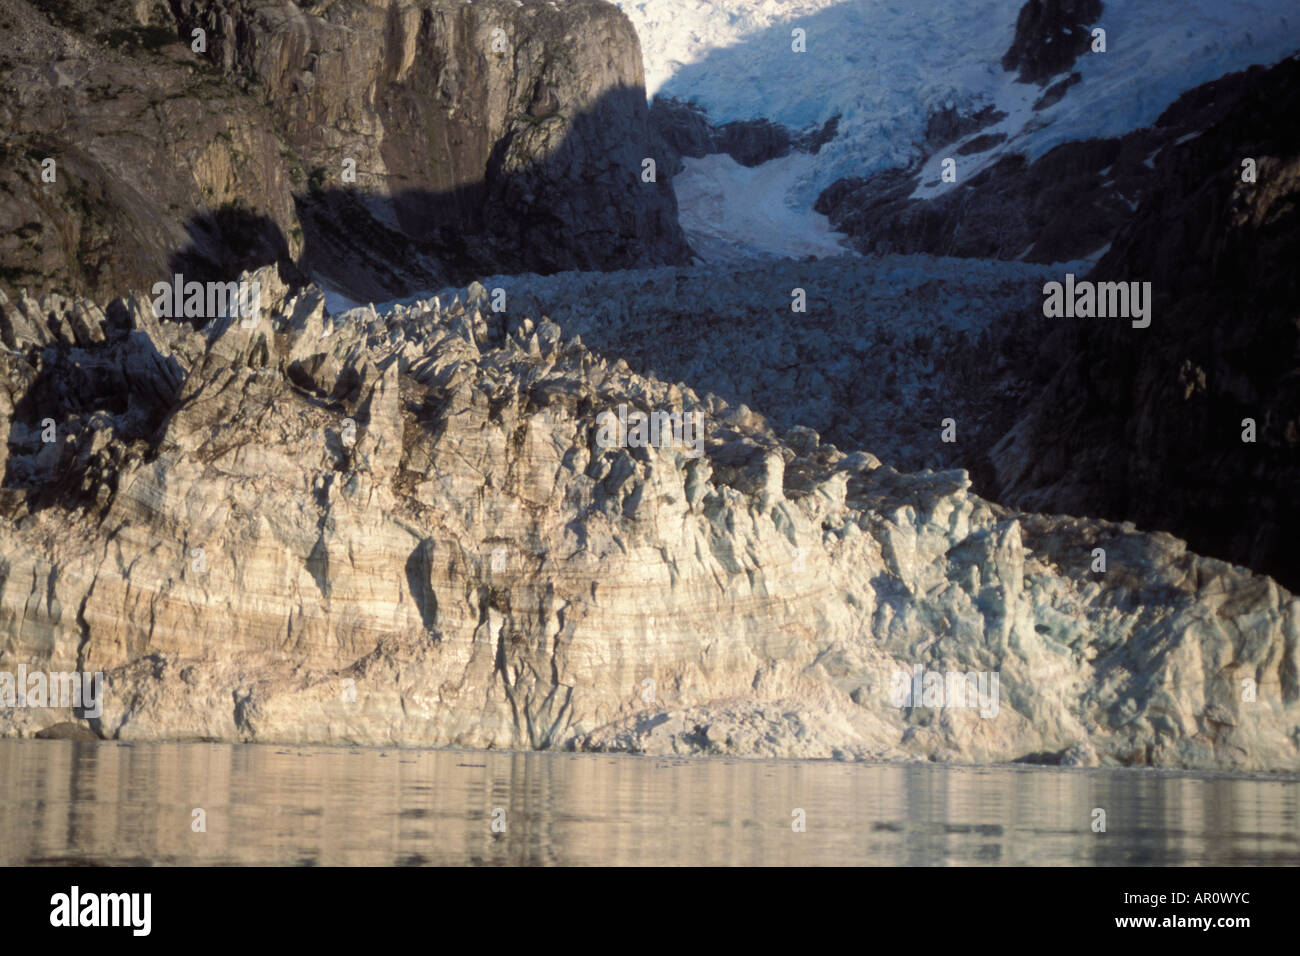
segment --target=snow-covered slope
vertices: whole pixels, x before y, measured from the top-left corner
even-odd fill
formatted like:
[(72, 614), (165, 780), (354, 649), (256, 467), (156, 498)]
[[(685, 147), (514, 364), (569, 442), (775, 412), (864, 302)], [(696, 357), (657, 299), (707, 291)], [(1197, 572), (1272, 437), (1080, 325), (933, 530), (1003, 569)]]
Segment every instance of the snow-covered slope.
[(737, 261), (764, 254), (803, 258), (807, 256), (825, 257), (852, 254), (850, 249), (841, 244), (842, 234), (832, 231), (826, 216), (791, 202), (798, 183), (809, 175), (815, 164), (815, 156), (797, 152), (752, 168), (744, 167), (726, 154), (684, 159), (686, 169), (673, 179), (679, 205), (679, 220), (693, 248), (705, 261)]
[[(1007, 133), (1007, 140), (994, 149), (961, 160), (963, 179), (1010, 150), (1035, 158), (1063, 141), (1117, 135), (1152, 122), (1180, 93), (1251, 64), (1271, 64), (1300, 48), (1300, 8), (1294, 0), (1107, 0), (1099, 25), (1107, 31), (1107, 53), (1085, 55), (1076, 66), (1083, 78), (1057, 105), (1036, 113), (1030, 108), (1042, 91), (1002, 70), (999, 59), (1011, 44), (1020, 0), (681, 0), (615, 0), (633, 21), (641, 38), (649, 91), (701, 103), (717, 122), (764, 117), (799, 129), (841, 115), (838, 137), (822, 150), (809, 174), (796, 187), (796, 201), (807, 207), (836, 178), (906, 165), (917, 159), (928, 114), (947, 105), (970, 110), (993, 103), (1010, 115), (991, 132)], [(791, 52), (791, 30), (806, 30), (807, 53)]]

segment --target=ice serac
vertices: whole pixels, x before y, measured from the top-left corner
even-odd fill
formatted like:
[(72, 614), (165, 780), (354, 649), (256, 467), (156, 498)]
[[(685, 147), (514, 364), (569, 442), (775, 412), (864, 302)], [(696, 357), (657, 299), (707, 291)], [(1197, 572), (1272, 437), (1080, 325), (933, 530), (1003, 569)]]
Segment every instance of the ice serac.
[[(492, 272), (624, 268), (682, 262), (689, 258), (668, 176), (643, 182), (643, 160), (653, 157), (640, 49), (634, 27), (616, 7), (604, 2), (389, 0), (301, 5), (281, 0), (187, 0), (104, 11), (88, 0), (51, 5), (47, 13), (17, 0), (0, 0), (7, 12), (0, 25), (8, 55), (0, 65), (8, 153), (34, 159), (4, 165), (0, 207), (7, 288), (71, 291), (105, 301), (179, 272), (198, 279), (231, 277), (244, 268), (291, 261), (359, 301), (379, 300)], [(40, 157), (59, 160), (58, 184), (40, 182)], [(204, 52), (190, 49), (195, 31), (202, 31)]]
[[(328, 317), (315, 290), (290, 299), (268, 269), (261, 274), (270, 322), (216, 324), (202, 332), (155, 322), (130, 301), (101, 312), (82, 302), (0, 303), (2, 310), (46, 318), (21, 325), (42, 347), (1, 353), (9, 450), (0, 527), (0, 669), (101, 670), (108, 676), (102, 716), (87, 720), (65, 710), (0, 708), (0, 733), (27, 736), (71, 720), (116, 740), (183, 739), (592, 749), (778, 756), (1088, 763), (1283, 770), (1300, 769), (1300, 603), (1271, 579), (1190, 553), (1180, 540), (1111, 523), (1019, 513), (979, 499), (961, 470), (902, 474), (865, 452), (846, 455), (804, 428), (778, 434), (760, 415), (596, 355), (550, 320), (491, 314), (481, 287), (464, 300)], [(618, 406), (703, 412), (708, 436), (699, 458), (682, 448), (602, 448), (596, 415)], [(997, 673), (997, 708), (898, 706), (898, 673)], [(53, 446), (40, 441), (43, 396), (75, 393)], [(59, 480), (66, 490), (51, 499), (41, 489)]]

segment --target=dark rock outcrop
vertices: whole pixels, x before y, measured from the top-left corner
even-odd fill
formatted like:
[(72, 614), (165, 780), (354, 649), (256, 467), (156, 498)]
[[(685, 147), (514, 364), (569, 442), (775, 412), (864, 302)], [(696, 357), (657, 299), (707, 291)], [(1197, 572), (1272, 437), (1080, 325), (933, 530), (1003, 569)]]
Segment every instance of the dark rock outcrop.
[(1062, 100), (1070, 88), (1082, 81), (1082, 76), (1077, 72), (1073, 72), (1067, 77), (1049, 86), (1034, 104), (1032, 109), (1039, 111), (1046, 109)]
[(1096, 22), (1101, 15), (1103, 7), (1101, 0), (1029, 0), (1019, 12), (1013, 44), (1003, 56), (1002, 65), (1005, 70), (1019, 70), (1019, 80), (1038, 84), (1070, 69), (1080, 55), (1088, 51), (1091, 41), (1090, 25)]
[(39, 739), (85, 741), (95, 741), (100, 738), (87, 726), (70, 721), (63, 721), (37, 732), (34, 736)]
[(740, 120), (718, 125), (713, 124), (704, 109), (696, 104), (658, 96), (650, 107), (650, 120), (655, 133), (664, 146), (663, 152), (670, 156), (670, 171), (674, 175), (682, 169), (681, 157), (698, 158), (715, 154), (727, 154), (743, 166), (752, 167), (797, 151), (815, 154), (837, 134), (839, 118), (833, 117), (824, 123), (799, 132), (766, 119)]
[[(928, 253), (965, 257), (1008, 259), (1051, 263), (1085, 257), (1101, 249), (1132, 213), (1131, 202), (1149, 180), (1151, 171), (1142, 165), (1144, 158), (1173, 136), (1145, 130), (1119, 140), (1094, 140), (1060, 145), (1033, 164), (1012, 153), (947, 193), (931, 199), (911, 199), (920, 177), (906, 170), (886, 170), (869, 177), (838, 181), (818, 198), (815, 209), (829, 216), (833, 228), (851, 236), (854, 247), (865, 253)], [(971, 149), (954, 151), (955, 155), (969, 155), (975, 147), (989, 148), (994, 142), (980, 143), (972, 139)]]
[[(1300, 583), (1300, 561), (1294, 545), (1300, 530), (1300, 289), (1300, 133), (1292, 119), (1300, 108), (1300, 59), (1292, 58), (1271, 69), (1255, 68), (1194, 91), (1180, 100), (1176, 112), (1192, 115), (1213, 105), (1220, 117), (1198, 136), (1165, 147), (1155, 164), (1145, 198), (1090, 277), (1097, 280), (1151, 281), (1155, 300), (1150, 329), (1133, 329), (1126, 320), (1069, 320), (1044, 350), (1058, 371), (1032, 410), (994, 451), (999, 499), (1023, 507), (1132, 520), (1144, 528), (1167, 530), (1186, 538), (1195, 549), (1265, 571), (1291, 587)], [(1243, 182), (1243, 159), (1256, 162), (1258, 182)], [(1243, 419), (1256, 422), (1256, 442), (1243, 442)]]
[(988, 126), (1001, 121), (1007, 114), (990, 104), (970, 114), (951, 106), (931, 112), (927, 119), (925, 135), (925, 145), (931, 151), (963, 138)]

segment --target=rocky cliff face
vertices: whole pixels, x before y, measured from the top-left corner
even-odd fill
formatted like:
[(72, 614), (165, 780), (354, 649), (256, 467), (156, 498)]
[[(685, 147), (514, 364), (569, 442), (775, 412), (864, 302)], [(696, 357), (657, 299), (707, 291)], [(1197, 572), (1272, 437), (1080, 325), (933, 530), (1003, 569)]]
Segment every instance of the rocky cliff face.
[[(999, 474), (994, 493), (1024, 508), (1106, 515), (1176, 532), (1202, 551), (1267, 571), (1293, 587), (1300, 582), (1300, 563), (1293, 546), (1300, 524), (1295, 490), (1300, 479), (1300, 393), (1296, 385), (1300, 356), (1300, 292), (1294, 267), (1300, 252), (1300, 136), (1287, 118), (1300, 108), (1300, 59), (1293, 58), (1268, 71), (1254, 69), (1195, 92), (1197, 101), (1232, 107), (1202, 132), (1166, 147), (1154, 161), (1155, 183), (1090, 277), (1098, 280), (1151, 281), (1155, 299), (1152, 326), (1142, 331), (1111, 320), (1068, 320), (1046, 349), (1051, 367), (1060, 369), (1030, 411), (993, 452)], [(1255, 441), (1246, 441), (1246, 418), (1256, 423)], [(1255, 163), (1254, 182), (1245, 181), (1247, 159)]]
[[(689, 254), (676, 222), (676, 204), (666, 176), (654, 184), (642, 182), (642, 160), (656, 157), (651, 148), (639, 41), (628, 19), (604, 0), (580, 0), (559, 6), (542, 2), (325, 4), (304, 10), (288, 2), (245, 2), (219, 6), (201, 0), (174, 3), (183, 33), (197, 26), (211, 31), (213, 58), (226, 73), (257, 84), (290, 145), (316, 177), (302, 205), (309, 230), (306, 265), (341, 287), (356, 282), (351, 237), (382, 228), (463, 270), (552, 272), (560, 268), (595, 269), (654, 265), (683, 260)], [(341, 176), (346, 159), (355, 163), (356, 189), (348, 189)]]
[[(1188, 552), (1180, 540), (1103, 522), (1038, 516), (998, 507), (972, 494), (962, 471), (900, 474), (866, 453), (845, 454), (804, 429), (781, 434), (748, 409), (609, 363), (550, 321), (486, 314), (483, 290), (449, 307), (434, 301), (329, 319), (315, 291), (292, 299), (264, 272), (268, 317), (250, 327), (222, 321), (203, 331), (153, 322), (137, 302), (117, 303), (103, 314), (83, 303), (46, 301), (24, 335), (47, 337), (26, 353), (3, 352), (10, 476), (0, 523), (0, 669), (101, 670), (108, 676), (103, 714), (85, 721), (104, 737), (607, 749), (753, 755), (879, 757), (1290, 769), (1300, 768), (1300, 603), (1267, 578)], [(707, 437), (697, 458), (688, 447), (604, 447), (596, 416), (617, 406), (702, 413)], [(998, 675), (1000, 693), (980, 708), (898, 698), (897, 673)], [(77, 714), (31, 708), (0, 709), (0, 733), (29, 735)], [(44, 498), (43, 485), (70, 474), (79, 493)], [(56, 443), (38, 434), (44, 416), (59, 415)]]
[(227, 82), (219, 71), (181, 45), (164, 9), (125, 4), (51, 3), (38, 7), (23, 0), (0, 0), (0, 265), (0, 288), (38, 292), (54, 289), (88, 295), (103, 303), (130, 290), (146, 290), (178, 269), (199, 278), (237, 275), (243, 269), (300, 255), (303, 241), (293, 200), (293, 167), (282, 160), (282, 142), (273, 124), (254, 98)]
[[(106, 299), (183, 271), (200, 278), (234, 276), (242, 266), (293, 261), (357, 298), (378, 300), (484, 271), (625, 268), (687, 259), (668, 177), (642, 182), (642, 159), (653, 158), (639, 47), (633, 28), (615, 7), (597, 0), (555, 4), (498, 0), (465, 5), (447, 0), (300, 5), (289, 2), (182, 0), (104, 10), (71, 0), (40, 10), (22, 0), (4, 0), (0, 29), (7, 31), (0, 81), (5, 90), (5, 151), (22, 162), (6, 163), (0, 209), (8, 229), (4, 279), (11, 290), (56, 288)], [(58, 160), (61, 179), (41, 183), (41, 158)], [(195, 29), (203, 31), (204, 52), (191, 52)]]

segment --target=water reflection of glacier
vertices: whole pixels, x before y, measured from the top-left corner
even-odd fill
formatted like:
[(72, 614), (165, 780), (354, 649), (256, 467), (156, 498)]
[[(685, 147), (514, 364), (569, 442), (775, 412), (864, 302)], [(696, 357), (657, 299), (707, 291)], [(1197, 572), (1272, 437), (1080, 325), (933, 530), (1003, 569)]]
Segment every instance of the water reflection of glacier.
[[(1300, 778), (1163, 772), (711, 759), (673, 759), (612, 755), (275, 747), (248, 745), (86, 743), (0, 740), (0, 863), (323, 864), (762, 865), (847, 864), (906, 865), (1224, 865), (1300, 863)], [(207, 833), (192, 832), (193, 808), (206, 810)], [(1106, 833), (1092, 831), (1095, 808), (1106, 810)], [(491, 828), (496, 810), (504, 810), (504, 833)], [(805, 833), (791, 828), (797, 810), (804, 811)]]

